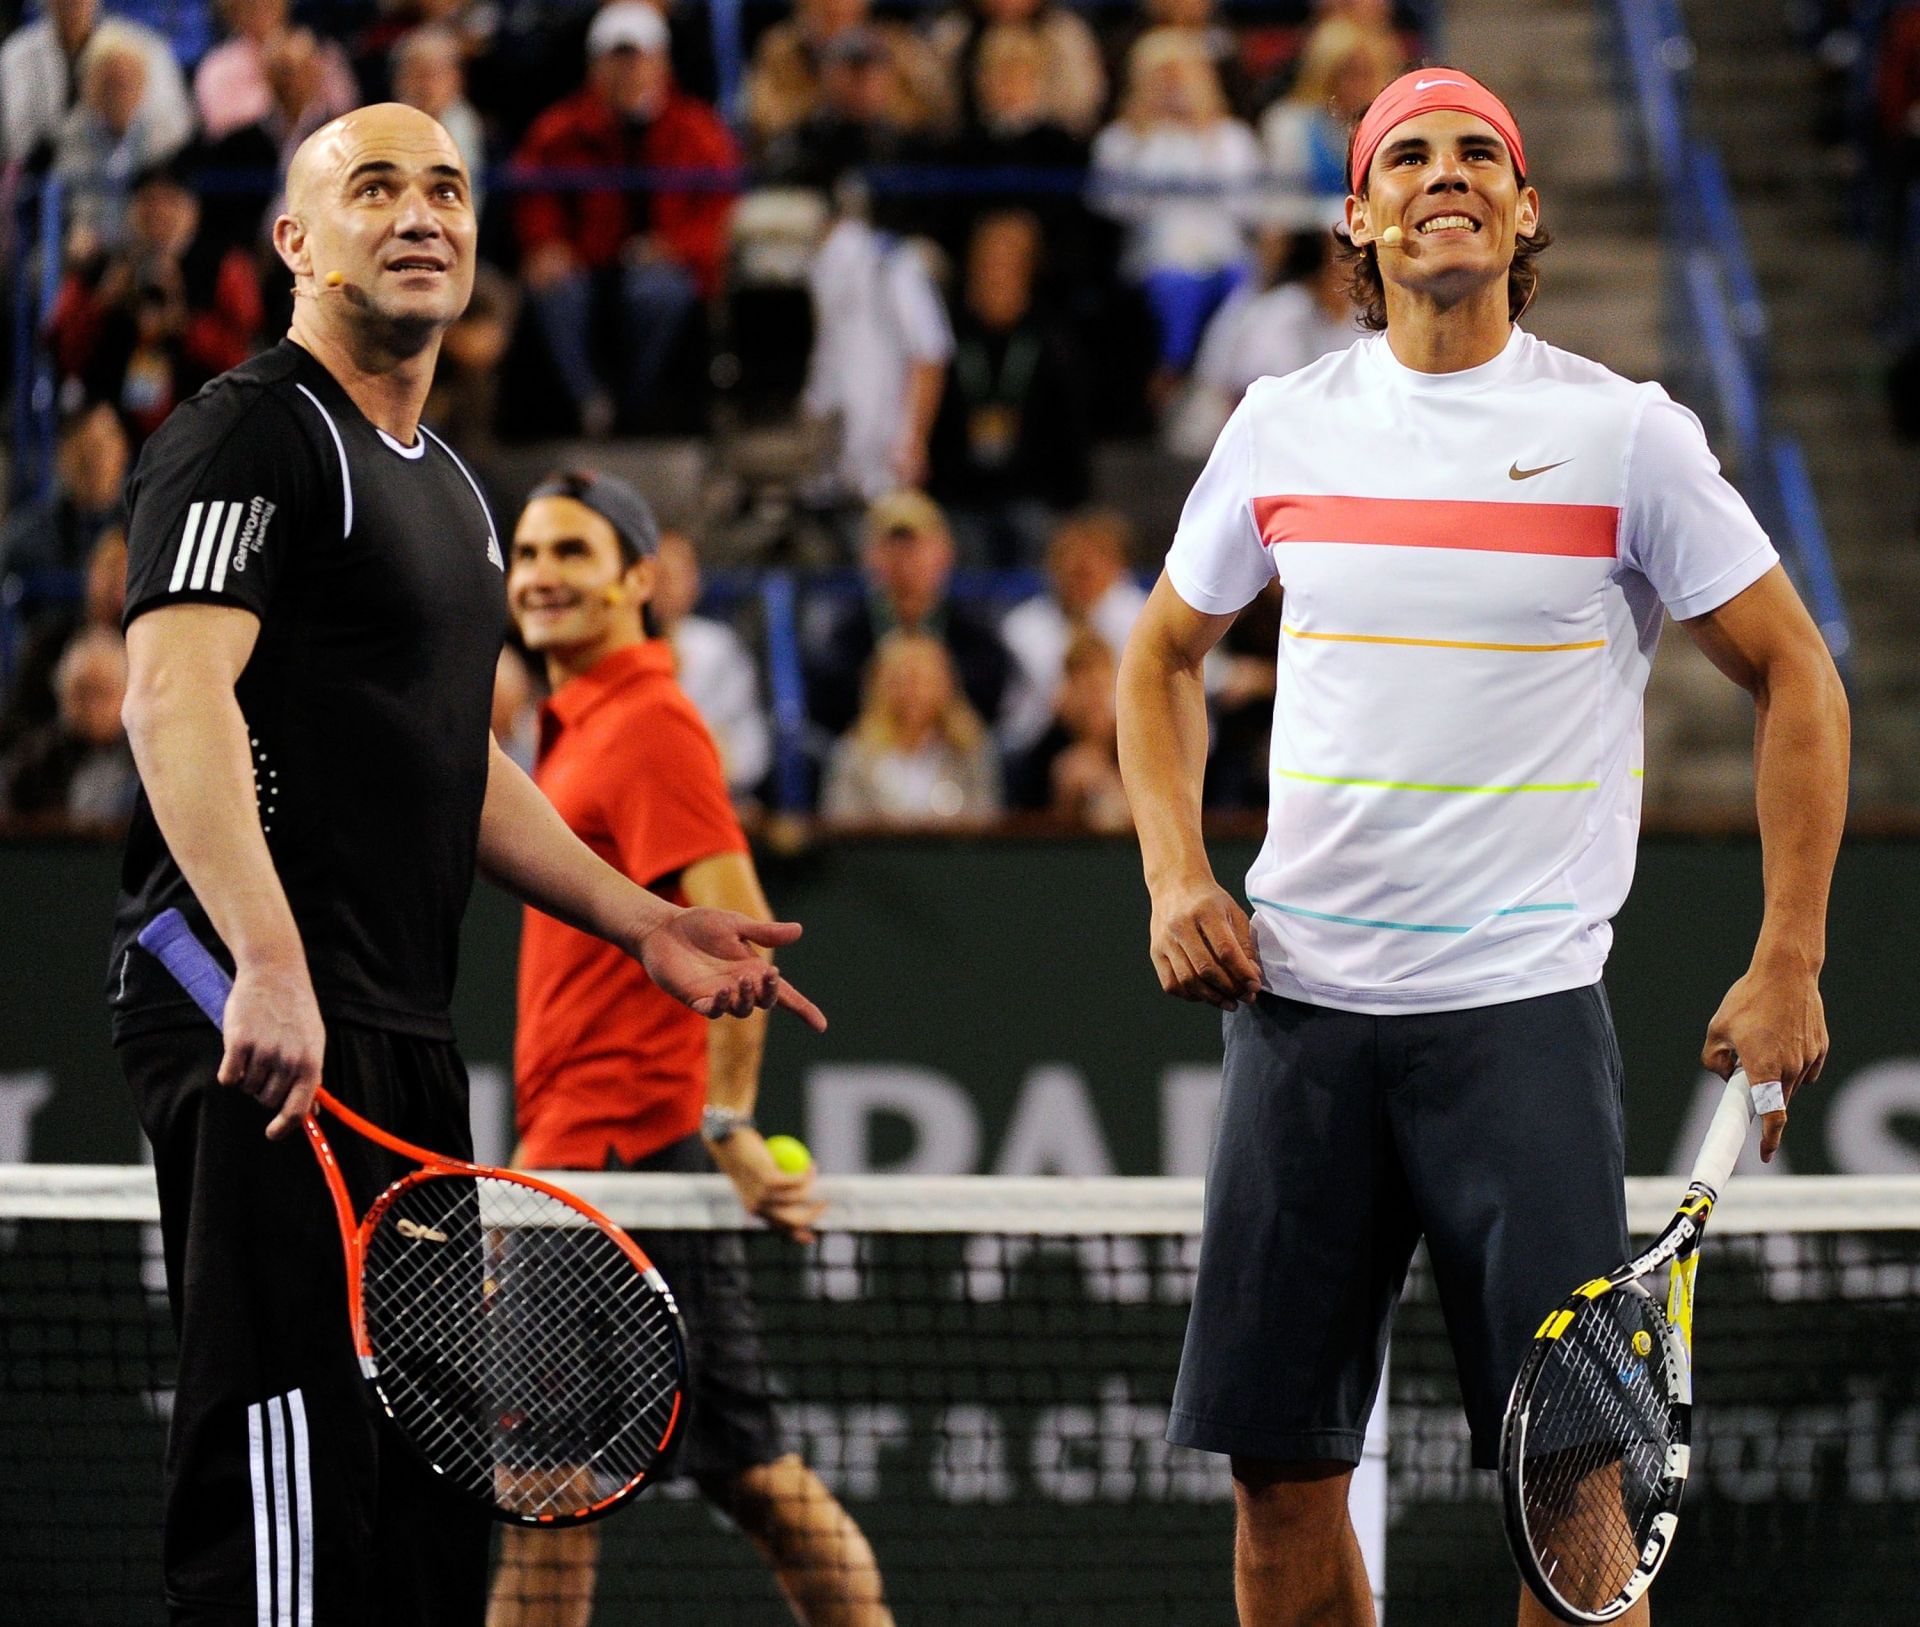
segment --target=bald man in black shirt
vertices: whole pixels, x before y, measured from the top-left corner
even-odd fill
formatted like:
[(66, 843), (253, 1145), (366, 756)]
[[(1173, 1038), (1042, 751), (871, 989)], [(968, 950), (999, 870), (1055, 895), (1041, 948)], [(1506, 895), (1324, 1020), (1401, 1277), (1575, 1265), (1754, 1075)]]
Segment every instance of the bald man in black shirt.
[[(296, 154), (274, 240), (299, 296), (288, 341), (210, 384), (152, 437), (130, 486), (127, 722), (144, 789), (125, 860), (109, 985), (116, 1043), (155, 1154), (169, 1286), (182, 1352), (169, 1447), (164, 1566), (174, 1624), (477, 1624), (484, 1614), (487, 1525), (376, 1429), (351, 1354), (338, 1238), (318, 1171), (295, 1131), (319, 1083), (398, 1134), (456, 1155), (469, 1152), (465, 1072), (453, 1047), (448, 1010), (460, 920), (476, 868), (532, 905), (627, 949), (666, 990), (711, 1017), (784, 1003), (818, 1027), (824, 1021), (759, 951), (795, 938), (798, 927), (667, 905), (595, 858), (487, 734), (492, 677), (505, 623), (501, 546), (480, 490), (456, 455), (418, 422), (442, 337), (472, 290), (475, 228), (467, 174), (441, 126), (409, 108), (361, 108), (318, 131)], [(132, 940), (143, 923), (176, 905), (235, 970), (223, 1041)], [(394, 1174), (385, 1154), (349, 1136), (337, 1148), (361, 1205)]]

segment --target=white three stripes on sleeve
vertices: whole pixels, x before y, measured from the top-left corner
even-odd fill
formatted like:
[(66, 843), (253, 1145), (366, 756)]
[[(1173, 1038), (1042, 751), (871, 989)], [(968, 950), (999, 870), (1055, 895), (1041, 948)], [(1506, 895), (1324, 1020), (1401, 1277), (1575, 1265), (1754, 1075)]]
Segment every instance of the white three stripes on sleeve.
[(247, 1408), (256, 1582), (256, 1627), (313, 1627), (313, 1557), (311, 1484), (308, 1433), (301, 1390), (296, 1389)]
[(178, 592), (185, 586), (197, 591), (211, 587), (212, 591), (222, 592), (245, 503), (237, 501), (194, 502), (190, 507), (167, 591)]

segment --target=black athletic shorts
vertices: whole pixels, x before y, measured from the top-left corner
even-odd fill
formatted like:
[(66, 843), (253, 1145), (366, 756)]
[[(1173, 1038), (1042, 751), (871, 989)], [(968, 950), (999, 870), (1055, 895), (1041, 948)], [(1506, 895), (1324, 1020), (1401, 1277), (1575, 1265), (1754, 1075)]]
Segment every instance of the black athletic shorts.
[[(223, 1042), (206, 1025), (141, 1034), (121, 1041), (117, 1053), (154, 1152), (169, 1294), (181, 1350), (167, 1452), (163, 1552), (170, 1622), (185, 1627), (478, 1627), (485, 1617), (489, 1520), (484, 1511), (448, 1492), (397, 1437), (383, 1428), (357, 1369), (348, 1322), (341, 1243), (327, 1189), (303, 1135), (267, 1142), (268, 1113), (250, 1098), (215, 1083)], [(323, 1082), (338, 1098), (400, 1135), (454, 1155), (470, 1153), (466, 1073), (452, 1045), (341, 1023), (328, 1024)], [(330, 1135), (358, 1211), (406, 1165), (343, 1129)]]
[(1177, 1444), (1269, 1461), (1359, 1462), (1396, 1305), (1414, 1246), (1424, 1236), (1453, 1349), (1477, 1467), (1495, 1467), (1504, 1405), (1533, 1332), (1574, 1287), (1625, 1259), (1623, 1070), (1604, 993), (1600, 985), (1463, 1011), (1376, 1016), (1314, 1006), (1267, 994), (1225, 1016), (1224, 1085), (1206, 1189), (1203, 1246), (1167, 1438)]
[[(681, 1311), (687, 1342), (689, 1391), (676, 1449), (662, 1477), (688, 1476), (710, 1496), (725, 1503), (727, 1486), (746, 1470), (768, 1464), (787, 1454), (775, 1415), (775, 1394), (751, 1292), (744, 1237), (734, 1232), (636, 1231), (631, 1236), (665, 1278)], [(664, 1173), (714, 1173), (714, 1166), (700, 1138), (693, 1134), (629, 1165), (610, 1158), (607, 1168)]]

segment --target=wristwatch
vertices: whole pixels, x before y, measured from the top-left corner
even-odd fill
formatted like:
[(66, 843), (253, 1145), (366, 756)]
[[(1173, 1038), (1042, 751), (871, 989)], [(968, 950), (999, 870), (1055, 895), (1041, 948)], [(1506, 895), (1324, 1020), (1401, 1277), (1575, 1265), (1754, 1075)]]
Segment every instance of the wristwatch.
[(738, 1129), (757, 1129), (756, 1121), (750, 1112), (709, 1104), (702, 1111), (700, 1133), (706, 1141), (717, 1144), (726, 1142)]

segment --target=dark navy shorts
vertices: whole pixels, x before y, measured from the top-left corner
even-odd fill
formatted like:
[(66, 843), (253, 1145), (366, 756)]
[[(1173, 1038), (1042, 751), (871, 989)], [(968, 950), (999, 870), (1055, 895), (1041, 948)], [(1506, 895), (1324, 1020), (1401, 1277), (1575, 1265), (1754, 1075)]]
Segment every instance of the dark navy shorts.
[(1395, 1307), (1415, 1244), (1424, 1236), (1453, 1349), (1477, 1467), (1494, 1468), (1504, 1404), (1539, 1322), (1576, 1287), (1626, 1259), (1623, 1069), (1604, 990), (1600, 985), (1463, 1011), (1375, 1016), (1314, 1006), (1267, 994), (1225, 1016), (1223, 1091), (1208, 1177), (1199, 1271), (1167, 1436), (1172, 1443), (1267, 1461), (1359, 1462)]

